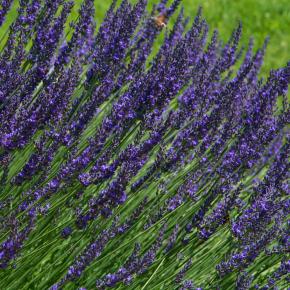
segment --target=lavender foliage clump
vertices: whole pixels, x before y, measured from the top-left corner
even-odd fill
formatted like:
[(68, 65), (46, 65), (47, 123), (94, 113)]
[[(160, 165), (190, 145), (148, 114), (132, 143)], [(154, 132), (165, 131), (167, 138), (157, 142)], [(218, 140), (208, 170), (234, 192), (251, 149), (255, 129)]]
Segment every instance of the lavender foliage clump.
[(7, 0), (0, 3), (0, 29), (15, 3), (17, 11), (0, 47), (0, 289), (252, 289), (286, 289), (289, 285), (289, 149), (289, 105), (290, 61), (281, 68), (271, 70), (267, 79), (259, 78), (268, 40), (254, 52), (254, 40), (250, 39), (247, 48), (241, 48), (242, 24), (238, 23), (227, 42), (221, 43), (218, 31), (214, 30), (212, 34), (200, 8), (192, 22), (179, 0), (162, 0), (149, 10), (147, 1), (113, 0), (102, 23), (96, 25), (94, 0), (83, 0), (79, 7), (73, 1), (55, 0)]

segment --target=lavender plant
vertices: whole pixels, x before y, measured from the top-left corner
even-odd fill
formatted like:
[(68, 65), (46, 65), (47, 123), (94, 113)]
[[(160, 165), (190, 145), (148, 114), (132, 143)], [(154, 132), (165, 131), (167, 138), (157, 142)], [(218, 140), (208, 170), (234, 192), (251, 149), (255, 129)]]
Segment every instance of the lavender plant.
[[(179, 0), (162, 0), (149, 11), (146, 0), (140, 0), (133, 4), (127, 0), (113, 1), (102, 24), (97, 28), (94, 19), (94, 0), (83, 0), (76, 19), (70, 21), (73, 1), (20, 0), (17, 15), (1, 42), (0, 68), (0, 289), (227, 289), (286, 289), (289, 285), (289, 104), (287, 94), (290, 77), (290, 62), (280, 69), (272, 70), (267, 80), (259, 77), (268, 40), (254, 53), (252, 38), (246, 49), (239, 47), (243, 24), (238, 24), (227, 43), (220, 42), (217, 29), (210, 37), (208, 25), (199, 9), (193, 21), (185, 17)], [(0, 26), (2, 25), (13, 1), (2, 1), (0, 5)]]

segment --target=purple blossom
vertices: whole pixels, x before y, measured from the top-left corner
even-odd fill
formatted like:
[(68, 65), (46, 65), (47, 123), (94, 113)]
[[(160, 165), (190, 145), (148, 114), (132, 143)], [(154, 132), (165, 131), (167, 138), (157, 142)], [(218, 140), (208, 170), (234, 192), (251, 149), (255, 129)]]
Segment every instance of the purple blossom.
[(126, 285), (130, 284), (133, 278), (133, 275), (138, 275), (142, 274), (147, 271), (147, 270), (154, 262), (156, 258), (157, 253), (161, 246), (164, 237), (165, 226), (160, 230), (160, 231), (158, 236), (147, 252), (142, 255), (139, 254), (141, 247), (139, 244), (136, 244), (134, 250), (130, 256), (125, 263), (117, 272), (108, 274), (102, 279), (97, 280), (96, 285), (98, 289), (104, 289), (106, 285), (108, 287), (112, 287), (121, 282)]
[(64, 238), (66, 238), (70, 236), (72, 232), (72, 228), (70, 227), (65, 227), (61, 232), (61, 236)]
[(0, 26), (2, 25), (5, 20), (5, 17), (13, 1), (11, 0), (4, 0), (4, 2), (3, 0), (1, 4), (0, 15)]

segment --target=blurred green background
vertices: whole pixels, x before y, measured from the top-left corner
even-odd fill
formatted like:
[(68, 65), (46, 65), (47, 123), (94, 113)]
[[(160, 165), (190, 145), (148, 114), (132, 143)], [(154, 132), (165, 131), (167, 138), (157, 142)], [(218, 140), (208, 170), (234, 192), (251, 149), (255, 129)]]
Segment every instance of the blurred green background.
[[(270, 42), (267, 51), (264, 66), (262, 72), (263, 75), (267, 74), (271, 68), (277, 68), (285, 65), (290, 59), (290, 0), (202, 0), (183, 0), (183, 5), (185, 8), (185, 14), (193, 19), (199, 6), (203, 6), (203, 13), (210, 26), (211, 33), (214, 28), (218, 28), (221, 38), (226, 41), (239, 20), (243, 22), (243, 33), (242, 44), (247, 45), (249, 37), (253, 36), (255, 40), (255, 48), (261, 46), (266, 36), (270, 36)], [(110, 0), (95, 0), (96, 14), (97, 25), (99, 25), (103, 18), (111, 2)], [(18, 1), (15, 1), (14, 6), (8, 16), (6, 23), (0, 29), (0, 35), (3, 35), (14, 17), (15, 17)], [(75, 18), (80, 4), (83, 0), (75, 0), (75, 5), (72, 17)], [(156, 3), (156, 0), (148, 0), (149, 4)]]

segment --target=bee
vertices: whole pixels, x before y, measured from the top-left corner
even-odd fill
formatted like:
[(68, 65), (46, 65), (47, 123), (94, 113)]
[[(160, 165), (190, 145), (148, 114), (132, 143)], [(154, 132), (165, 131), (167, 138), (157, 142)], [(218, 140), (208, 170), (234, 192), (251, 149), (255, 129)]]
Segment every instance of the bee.
[(162, 13), (158, 15), (159, 16), (153, 17), (153, 19), (155, 24), (157, 28), (162, 29), (164, 27), (166, 27), (167, 22), (167, 18), (166, 14)]
[(225, 221), (224, 219), (225, 223), (228, 223), (231, 227), (232, 225), (232, 220), (228, 212), (227, 212), (225, 216)]
[(8, 168), (9, 163), (11, 160), (11, 155), (9, 154), (4, 154), (1, 156), (0, 154), (0, 167), (2, 167), (2, 166), (6, 168), (7, 166)]

